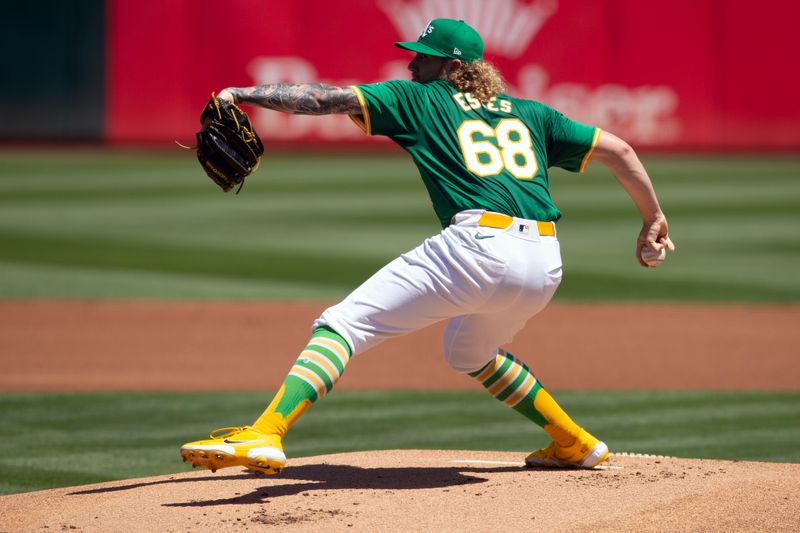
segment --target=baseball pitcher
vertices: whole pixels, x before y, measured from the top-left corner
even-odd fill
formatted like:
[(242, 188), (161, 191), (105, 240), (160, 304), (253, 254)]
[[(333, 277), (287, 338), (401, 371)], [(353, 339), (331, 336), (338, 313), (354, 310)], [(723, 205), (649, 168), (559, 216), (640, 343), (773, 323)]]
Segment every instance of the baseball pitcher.
[(186, 444), (180, 449), (183, 460), (213, 470), (238, 465), (266, 475), (280, 472), (286, 461), (281, 442), (287, 431), (312, 404), (331, 391), (352, 358), (387, 339), (412, 332), (446, 319), (443, 354), (453, 369), (478, 381), (490, 394), (544, 429), (553, 440), (548, 447), (528, 454), (525, 463), (531, 466), (592, 468), (608, 459), (608, 446), (570, 419), (521, 359), (500, 349), (535, 315), (547, 305), (561, 281), (562, 267), (556, 224), (561, 215), (550, 196), (548, 168), (555, 167), (582, 173), (590, 161), (607, 166), (638, 208), (643, 224), (636, 241), (636, 260), (646, 268), (643, 251), (674, 250), (667, 223), (645, 168), (629, 145), (608, 132), (570, 120), (549, 106), (504, 95), (502, 80), (492, 65), (483, 60), (483, 41), (477, 32), (463, 21), (439, 18), (428, 23), (417, 41), (394, 44), (415, 54), (408, 66), (412, 80), (339, 87), (322, 84), (274, 84), (222, 90), (218, 97), (230, 102), (258, 106), (282, 112), (317, 115), (346, 114), (368, 135), (385, 135), (408, 151), (417, 167), (444, 230), (382, 268), (338, 304), (326, 309), (313, 325), (312, 334), (271, 403), (251, 426), (218, 429), (207, 439)]

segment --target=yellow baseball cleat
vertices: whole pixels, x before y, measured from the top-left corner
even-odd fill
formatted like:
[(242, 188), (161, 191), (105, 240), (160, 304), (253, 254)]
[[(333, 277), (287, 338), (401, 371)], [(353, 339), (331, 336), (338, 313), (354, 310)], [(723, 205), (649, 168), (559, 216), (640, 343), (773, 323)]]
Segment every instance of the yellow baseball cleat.
[(562, 447), (554, 441), (547, 447), (533, 452), (527, 456), (525, 462), (528, 467), (563, 468), (593, 468), (608, 459), (608, 447), (604, 442), (600, 441), (587, 432), (583, 430), (572, 446)]
[(211, 432), (210, 439), (191, 442), (182, 446), (180, 452), (184, 462), (191, 462), (194, 467), (205, 467), (214, 472), (218, 469), (237, 466), (242, 466), (261, 474), (277, 474), (285, 467), (286, 458), (282, 448), (281, 437), (276, 434), (263, 434), (249, 426), (220, 428)]

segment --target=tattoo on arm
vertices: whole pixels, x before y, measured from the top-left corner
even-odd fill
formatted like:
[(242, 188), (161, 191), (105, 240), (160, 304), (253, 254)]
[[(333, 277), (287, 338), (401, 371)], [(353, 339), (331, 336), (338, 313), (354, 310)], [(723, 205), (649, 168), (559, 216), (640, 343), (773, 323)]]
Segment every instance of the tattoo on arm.
[(361, 113), (361, 108), (355, 93), (352, 89), (345, 87), (340, 87), (319, 83), (311, 84), (268, 84), (246, 88), (235, 88), (231, 89), (236, 102), (260, 106), (265, 108), (288, 113), (312, 115), (341, 114), (356, 114)]

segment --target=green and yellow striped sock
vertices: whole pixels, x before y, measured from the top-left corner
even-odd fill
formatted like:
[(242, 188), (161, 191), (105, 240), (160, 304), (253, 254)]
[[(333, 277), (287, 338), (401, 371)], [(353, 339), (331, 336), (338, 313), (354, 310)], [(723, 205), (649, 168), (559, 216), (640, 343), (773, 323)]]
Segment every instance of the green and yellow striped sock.
[(581, 430), (553, 399), (541, 385), (525, 364), (509, 353), (500, 350), (495, 358), (482, 368), (469, 374), (483, 385), (493, 396), (543, 428), (559, 445), (567, 447), (573, 445)]
[(252, 426), (261, 433), (284, 435), (302, 414), (317, 400), (332, 390), (334, 386), (343, 373), (351, 355), (351, 350), (345, 339), (328, 327), (321, 327), (314, 331), (309, 342), (295, 362), (275, 397), (264, 412)]

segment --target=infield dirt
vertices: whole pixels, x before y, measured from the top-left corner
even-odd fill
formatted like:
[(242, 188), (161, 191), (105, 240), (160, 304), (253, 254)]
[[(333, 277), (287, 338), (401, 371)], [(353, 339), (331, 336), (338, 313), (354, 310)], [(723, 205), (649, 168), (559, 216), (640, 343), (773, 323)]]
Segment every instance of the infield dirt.
[[(0, 391), (201, 390), (276, 390), (310, 335), (310, 324), (326, 308), (326, 303), (199, 302), (64, 302), (0, 302), (0, 364), (11, 371), (0, 373)], [(552, 389), (726, 389), (799, 390), (800, 370), (795, 353), (800, 342), (800, 306), (573, 304), (553, 305), (529, 322), (508, 348), (530, 366), (540, 380)], [(444, 389), (475, 388), (473, 381), (452, 371), (443, 361), (441, 343), (442, 323), (401, 338), (390, 340), (352, 360), (336, 389)], [(270, 373), (241, 371), (242, 369), (270, 368)]]
[[(800, 465), (771, 463), (644, 457), (612, 456), (607, 469), (591, 471), (524, 470), (520, 453), (499, 452), (398, 450), (354, 453), (292, 459), (279, 477), (257, 477), (236, 469), (146, 478), (4, 496), (0, 497), (0, 531), (227, 531), (232, 530), (345, 531), (796, 531), (800, 520)], [(0, 362), (7, 371), (0, 374), (0, 391), (129, 390), (275, 390), (283, 377), (284, 369), (268, 379), (240, 369), (260, 367), (287, 369), (309, 335), (308, 326), (326, 305), (321, 303), (5, 302), (0, 303)], [(677, 305), (571, 305), (553, 305), (528, 325), (511, 346), (551, 388), (751, 389), (798, 390), (800, 371), (795, 354), (799, 339), (800, 307)], [(408, 388), (474, 388), (473, 382), (450, 371), (440, 356), (441, 326), (435, 326), (404, 338), (390, 341), (353, 360), (338, 386), (345, 389)], [(396, 372), (396, 368), (421, 368), (426, 372)]]

